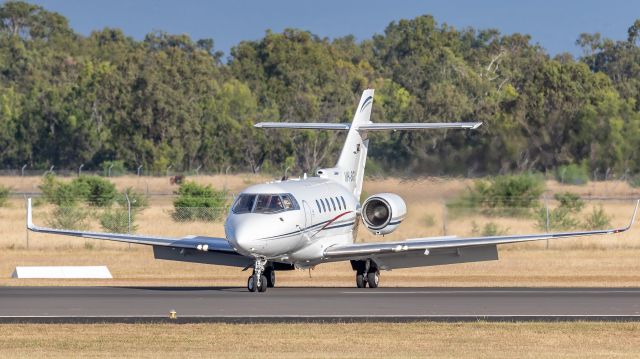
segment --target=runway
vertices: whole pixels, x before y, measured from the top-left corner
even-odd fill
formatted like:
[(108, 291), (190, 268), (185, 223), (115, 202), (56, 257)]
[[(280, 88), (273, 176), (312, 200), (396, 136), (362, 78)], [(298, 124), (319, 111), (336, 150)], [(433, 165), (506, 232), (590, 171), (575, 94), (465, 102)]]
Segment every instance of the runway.
[(168, 321), (169, 312), (175, 309), (179, 322), (259, 322), (282, 321), (412, 321), (421, 320), (444, 321), (464, 321), (487, 320), (495, 321), (534, 320), (595, 320), (640, 321), (640, 288), (379, 288), (375, 289), (337, 288), (271, 288), (265, 293), (250, 293), (245, 288), (217, 287), (1, 287), (0, 292), (0, 322), (133, 322)]

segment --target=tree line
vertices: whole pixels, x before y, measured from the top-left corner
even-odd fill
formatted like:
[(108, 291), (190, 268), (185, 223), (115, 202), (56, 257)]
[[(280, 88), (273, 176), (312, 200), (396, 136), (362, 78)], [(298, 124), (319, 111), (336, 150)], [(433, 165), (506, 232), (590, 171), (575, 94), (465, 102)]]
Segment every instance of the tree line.
[(287, 29), (280, 33), (268, 31), (262, 39), (237, 43), (227, 57), (215, 48), (213, 39), (198, 39), (156, 31), (139, 41), (114, 28), (104, 28), (85, 36), (75, 33), (64, 16), (25, 2), (10, 1), (0, 5), (0, 160), (2, 167), (73, 168), (84, 163), (87, 170), (118, 160), (133, 171), (141, 165), (148, 170), (163, 171), (169, 166), (181, 172), (201, 167), (209, 171), (279, 171), (312, 172), (319, 167), (333, 165), (345, 134), (329, 132), (256, 130), (251, 125), (260, 121), (350, 122), (362, 89), (376, 88), (372, 120), (382, 122), (481, 121), (485, 124), (477, 131), (441, 131), (372, 133), (369, 169), (390, 173), (473, 175), (534, 171), (554, 171), (561, 166), (576, 165), (603, 173), (640, 173), (640, 19), (629, 27), (627, 40), (616, 41), (593, 34), (581, 34), (576, 41), (584, 53), (577, 59), (567, 53), (551, 56), (527, 34), (502, 34), (494, 29), (457, 29), (426, 15), (390, 23), (382, 33), (358, 42), (352, 35), (330, 40), (303, 30)]

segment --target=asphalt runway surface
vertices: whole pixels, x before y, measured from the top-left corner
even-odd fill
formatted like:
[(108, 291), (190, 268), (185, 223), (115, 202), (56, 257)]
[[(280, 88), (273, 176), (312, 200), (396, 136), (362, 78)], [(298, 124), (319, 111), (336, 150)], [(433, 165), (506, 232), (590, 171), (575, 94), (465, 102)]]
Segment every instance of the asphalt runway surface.
[(265, 293), (249, 293), (246, 288), (218, 287), (0, 287), (0, 322), (133, 322), (168, 321), (170, 311), (175, 310), (179, 321), (186, 322), (348, 321), (407, 321), (424, 320), (442, 321), (589, 320), (640, 321), (640, 288), (376, 288), (271, 288)]

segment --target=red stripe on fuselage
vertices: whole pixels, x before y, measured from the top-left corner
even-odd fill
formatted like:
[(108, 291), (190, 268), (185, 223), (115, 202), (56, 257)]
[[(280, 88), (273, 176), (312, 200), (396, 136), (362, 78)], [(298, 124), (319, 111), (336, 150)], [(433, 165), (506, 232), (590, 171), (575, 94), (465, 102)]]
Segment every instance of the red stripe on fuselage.
[(319, 231), (323, 230), (325, 228), (334, 222), (338, 219), (345, 215), (354, 212), (352, 211), (346, 211), (348, 212), (344, 212), (338, 215), (325, 224)]

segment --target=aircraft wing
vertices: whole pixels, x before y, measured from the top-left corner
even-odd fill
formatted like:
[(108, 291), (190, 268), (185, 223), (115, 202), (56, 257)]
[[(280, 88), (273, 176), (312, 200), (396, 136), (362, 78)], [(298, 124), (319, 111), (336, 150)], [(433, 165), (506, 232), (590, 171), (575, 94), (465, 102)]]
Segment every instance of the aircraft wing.
[(31, 231), (35, 232), (79, 237), (154, 246), (155, 258), (182, 261), (229, 265), (243, 267), (252, 262), (251, 258), (238, 254), (225, 238), (201, 236), (187, 236), (179, 238), (145, 235), (110, 233), (50, 228), (33, 225), (32, 218), (32, 205), (30, 197), (27, 206), (27, 228)]
[(328, 260), (367, 259), (373, 259), (383, 269), (403, 268), (421, 266), (491, 260), (497, 259), (497, 245), (502, 244), (585, 236), (599, 235), (619, 233), (627, 231), (633, 225), (640, 203), (638, 199), (630, 223), (627, 227), (599, 230), (532, 234), (461, 238), (453, 237), (433, 237), (409, 239), (401, 241), (366, 243), (359, 243), (347, 245), (336, 245), (327, 248), (324, 253), (324, 258)]

